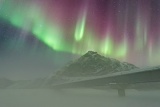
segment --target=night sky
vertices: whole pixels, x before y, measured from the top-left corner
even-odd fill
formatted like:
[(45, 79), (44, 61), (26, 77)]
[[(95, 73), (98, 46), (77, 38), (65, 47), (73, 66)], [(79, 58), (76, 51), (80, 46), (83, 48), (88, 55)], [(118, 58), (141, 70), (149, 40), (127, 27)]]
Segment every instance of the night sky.
[(160, 51), (160, 0), (0, 0), (0, 73), (1, 75), (10, 77), (14, 75), (14, 78), (28, 78), (23, 76), (27, 74), (29, 78), (32, 74), (37, 77), (42, 77), (42, 75), (46, 75), (58, 69), (65, 64), (90, 50), (95, 51), (104, 56), (135, 64), (137, 66), (142, 67), (159, 65)]

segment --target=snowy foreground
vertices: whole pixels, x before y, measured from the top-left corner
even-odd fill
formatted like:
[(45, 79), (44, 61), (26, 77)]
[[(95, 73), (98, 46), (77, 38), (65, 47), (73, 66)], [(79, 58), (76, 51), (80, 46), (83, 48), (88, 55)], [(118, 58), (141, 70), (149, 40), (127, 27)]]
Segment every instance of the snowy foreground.
[(117, 92), (116, 90), (106, 90), (86, 89), (69, 89), (65, 90), (57, 91), (46, 89), (8, 89), (6, 90), (0, 90), (0, 107), (160, 107), (160, 91), (145, 91), (127, 90), (126, 92), (127, 96), (125, 97), (118, 97)]

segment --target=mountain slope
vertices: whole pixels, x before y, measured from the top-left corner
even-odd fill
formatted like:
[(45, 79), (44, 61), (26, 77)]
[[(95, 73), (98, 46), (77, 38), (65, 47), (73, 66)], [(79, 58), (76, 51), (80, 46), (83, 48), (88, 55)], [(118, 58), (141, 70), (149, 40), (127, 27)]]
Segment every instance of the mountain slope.
[(84, 55), (82, 56), (78, 59), (74, 61), (56, 73), (56, 75), (61, 76), (73, 77), (90, 76), (97, 76), (104, 75), (110, 73), (116, 72), (125, 71), (133, 69), (136, 69), (137, 67), (131, 64), (125, 62), (121, 62), (115, 59), (109, 58), (107, 58), (98, 54), (97, 52), (89, 51)]
[(53, 75), (47, 78), (45, 86), (52, 86), (53, 84), (57, 84), (62, 83), (68, 81), (82, 80), (88, 78), (90, 78), (98, 76), (106, 75), (110, 73), (127, 71), (133, 69), (137, 69), (139, 68), (131, 64), (125, 62), (121, 62), (115, 59), (109, 58), (107, 58), (98, 54), (97, 52), (89, 51), (87, 53), (82, 56), (78, 59), (70, 63), (58, 71)]

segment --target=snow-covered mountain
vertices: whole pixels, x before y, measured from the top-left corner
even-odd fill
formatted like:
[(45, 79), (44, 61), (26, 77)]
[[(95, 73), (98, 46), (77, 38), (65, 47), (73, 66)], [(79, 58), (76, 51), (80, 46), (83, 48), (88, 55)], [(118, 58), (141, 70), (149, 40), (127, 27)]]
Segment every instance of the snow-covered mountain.
[(84, 55), (82, 56), (78, 59), (69, 64), (65, 67), (59, 71), (57, 71), (56, 75), (59, 75), (72, 77), (89, 76), (96, 76), (105, 75), (105, 74), (117, 72), (122, 71), (127, 71), (129, 70), (139, 68), (135, 66), (135, 65), (127, 63), (128, 62), (121, 62), (115, 59), (111, 58), (107, 58), (98, 54), (97, 52), (89, 51)]
[(82, 56), (78, 59), (70, 63), (55, 73), (55, 75), (54, 75), (49, 78), (48, 79), (48, 84), (61, 83), (65, 81), (79, 80), (81, 79), (90, 78), (92, 77), (106, 75), (110, 73), (132, 70), (133, 69), (137, 69), (139, 68), (134, 65), (126, 62), (121, 62), (115, 59), (111, 58), (107, 58), (98, 54), (97, 52), (89, 51), (87, 53)]

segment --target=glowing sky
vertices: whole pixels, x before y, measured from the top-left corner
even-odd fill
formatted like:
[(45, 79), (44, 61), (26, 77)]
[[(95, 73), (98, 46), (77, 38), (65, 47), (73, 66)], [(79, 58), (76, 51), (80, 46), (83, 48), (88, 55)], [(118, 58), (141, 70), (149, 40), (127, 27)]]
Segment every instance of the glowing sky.
[(108, 57), (112, 57), (120, 60), (129, 62), (133, 63), (137, 65), (143, 65), (147, 66), (154, 65), (159, 65), (160, 61), (160, 22), (160, 0), (0, 0), (0, 19), (8, 22), (12, 25), (32, 33), (36, 38), (49, 47), (58, 52), (65, 52), (82, 55), (89, 50), (96, 51), (101, 54)]

